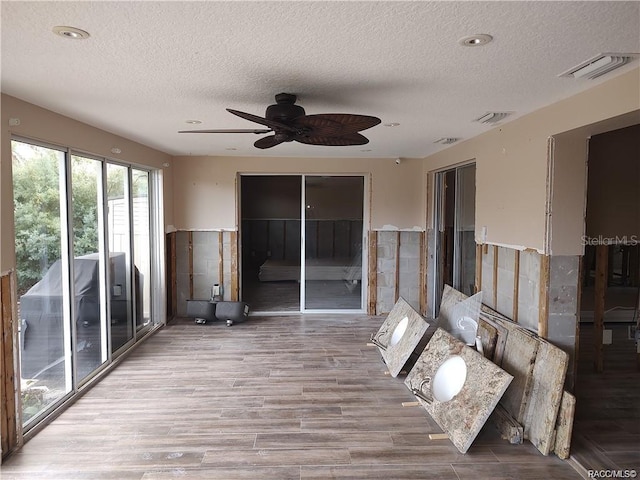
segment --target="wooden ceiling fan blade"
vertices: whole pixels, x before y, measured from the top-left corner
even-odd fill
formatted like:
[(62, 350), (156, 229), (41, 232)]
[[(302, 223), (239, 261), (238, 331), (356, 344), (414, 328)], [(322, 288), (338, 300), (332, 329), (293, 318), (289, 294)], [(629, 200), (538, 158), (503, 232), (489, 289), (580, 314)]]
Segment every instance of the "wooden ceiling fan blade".
[(308, 115), (304, 117), (306, 122), (321, 122), (323, 121), (341, 125), (341, 127), (339, 135), (345, 135), (365, 130), (381, 123), (381, 119), (371, 116), (350, 114), (334, 113), (322, 114)]
[(290, 140), (290, 137), (286, 135), (275, 135), (261, 138), (254, 143), (255, 148), (264, 149), (273, 147), (279, 144)]
[(177, 133), (244, 133), (263, 134), (272, 132), (274, 130), (268, 129), (214, 129), (212, 130), (192, 130), (180, 131)]
[(362, 145), (366, 144), (370, 141), (365, 137), (358, 133), (350, 133), (352, 134), (330, 137), (319, 136), (311, 137), (300, 135), (296, 135), (294, 138), (295, 141), (306, 144), (326, 146), (339, 146)]
[(231, 109), (227, 109), (227, 111), (235, 115), (247, 120), (267, 126), (271, 128), (272, 130), (281, 131), (295, 132), (296, 128), (277, 121), (272, 120), (258, 116), (252, 114)]
[(329, 137), (343, 135), (343, 125), (340, 123), (332, 120), (321, 115), (305, 115), (295, 118), (292, 122), (292, 126), (297, 127), (298, 131), (304, 131), (304, 135), (315, 137)]

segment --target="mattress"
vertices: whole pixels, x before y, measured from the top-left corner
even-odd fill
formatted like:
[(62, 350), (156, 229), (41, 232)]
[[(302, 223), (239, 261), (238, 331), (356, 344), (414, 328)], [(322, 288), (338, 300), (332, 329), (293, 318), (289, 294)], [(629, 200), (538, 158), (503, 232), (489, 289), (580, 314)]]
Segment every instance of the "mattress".
[[(306, 280), (348, 280), (352, 281), (361, 279), (362, 269), (360, 265), (354, 265), (352, 259), (345, 258), (341, 259), (337, 258), (329, 258), (327, 259), (307, 259), (305, 265), (305, 274)], [(300, 281), (300, 263), (296, 261), (279, 260), (267, 259), (260, 268), (258, 276), (260, 281), (264, 282), (277, 281)]]

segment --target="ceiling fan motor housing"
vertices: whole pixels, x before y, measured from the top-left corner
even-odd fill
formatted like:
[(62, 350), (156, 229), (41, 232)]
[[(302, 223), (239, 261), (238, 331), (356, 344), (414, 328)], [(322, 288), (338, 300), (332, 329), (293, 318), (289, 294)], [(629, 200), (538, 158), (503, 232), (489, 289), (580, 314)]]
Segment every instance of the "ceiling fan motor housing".
[(267, 107), (265, 117), (270, 120), (285, 122), (290, 121), (298, 117), (306, 115), (304, 108), (295, 104), (297, 97), (291, 94), (281, 93), (276, 95), (276, 103)]

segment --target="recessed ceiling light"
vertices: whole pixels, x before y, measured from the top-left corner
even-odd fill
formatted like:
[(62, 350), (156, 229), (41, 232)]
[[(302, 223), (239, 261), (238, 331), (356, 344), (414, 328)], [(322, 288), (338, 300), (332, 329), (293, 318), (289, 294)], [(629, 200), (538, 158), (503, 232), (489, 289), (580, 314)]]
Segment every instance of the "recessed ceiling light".
[(185, 123), (190, 124), (201, 124), (202, 122), (203, 121), (195, 120), (186, 120)]
[(112, 147), (110, 151), (114, 154), (118, 154), (122, 153), (122, 151), (121, 149), (117, 147)]
[(56, 26), (51, 30), (56, 34), (66, 38), (79, 40), (86, 39), (90, 37), (89, 33), (83, 30), (74, 27), (66, 26)]
[(458, 41), (461, 45), (470, 47), (486, 45), (488, 43), (492, 41), (493, 37), (487, 34), (475, 34), (463, 38)]
[(369, 149), (362, 149), (359, 151), (364, 152), (370, 152), (373, 150)]
[(390, 123), (384, 124), (384, 126), (389, 127), (396, 127), (400, 125), (401, 124), (396, 122), (392, 122)]
[(234, 147), (228, 147), (226, 148), (225, 149), (225, 150), (230, 151), (235, 151), (238, 149)]

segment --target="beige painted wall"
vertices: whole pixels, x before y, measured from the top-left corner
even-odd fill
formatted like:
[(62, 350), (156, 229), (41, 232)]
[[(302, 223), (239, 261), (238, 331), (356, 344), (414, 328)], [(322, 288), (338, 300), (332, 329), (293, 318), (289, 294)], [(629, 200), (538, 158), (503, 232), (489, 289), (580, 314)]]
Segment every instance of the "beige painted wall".
[[(640, 109), (640, 69), (635, 69), (572, 97), (553, 104), (501, 126), (496, 126), (484, 134), (446, 149), (424, 159), (424, 174), (456, 164), (474, 159), (477, 165), (476, 186), (476, 241), (523, 249), (532, 248), (545, 253), (550, 253), (552, 245), (547, 245), (547, 207), (548, 139), (552, 136)], [(562, 190), (566, 195), (561, 195), (567, 203), (563, 217), (574, 220), (570, 229), (558, 224), (553, 234), (553, 243), (558, 242), (562, 254), (580, 254), (582, 250), (580, 238), (582, 234), (576, 235), (576, 225), (581, 224), (584, 213), (584, 176), (559, 175), (553, 184), (554, 191)], [(483, 226), (487, 227), (486, 239), (479, 238)], [(584, 165), (584, 158), (576, 160)]]
[(585, 233), (585, 220), (588, 161), (589, 137), (609, 131), (640, 123), (640, 111), (635, 111), (568, 131), (554, 136), (552, 194), (551, 198), (549, 242), (551, 255), (581, 255), (585, 252), (582, 238)]
[[(1, 116), (0, 185), (0, 272), (13, 268), (15, 264), (11, 160), (11, 134), (56, 145), (69, 146), (84, 152), (103, 157), (118, 159), (126, 162), (148, 167), (164, 169), (163, 180), (164, 187), (163, 194), (166, 205), (172, 205), (171, 168), (163, 168), (164, 163), (171, 163), (171, 156), (129, 140), (25, 102), (13, 97), (2, 95), (1, 100), (2, 111)], [(9, 118), (20, 119), (20, 126), (9, 126)], [(172, 223), (171, 209), (166, 209), (165, 222)], [(116, 156), (110, 150), (117, 146), (123, 152)]]
[(395, 165), (395, 159), (266, 158), (244, 157), (174, 157), (174, 227), (179, 230), (211, 230), (216, 229), (237, 230), (237, 203), (236, 189), (237, 173), (366, 174), (371, 174), (371, 229), (408, 229), (425, 230), (425, 188), (422, 172), (422, 159), (404, 159), (400, 165)]

